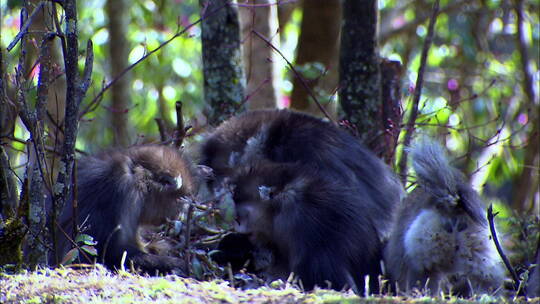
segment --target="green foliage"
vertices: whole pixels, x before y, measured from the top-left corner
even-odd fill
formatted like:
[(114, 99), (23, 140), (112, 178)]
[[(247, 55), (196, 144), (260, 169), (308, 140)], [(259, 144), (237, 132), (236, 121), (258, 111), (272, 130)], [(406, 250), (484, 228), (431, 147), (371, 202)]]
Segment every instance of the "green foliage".
[[(475, 187), (481, 191), (486, 183), (495, 188), (518, 178), (523, 170), (524, 152), (520, 147), (528, 141), (534, 130), (533, 119), (537, 119), (531, 111), (534, 107), (525, 95), (520, 51), (517, 46), (515, 10), (513, 6), (506, 6), (500, 1), (486, 1), (487, 7), (475, 2), (465, 3), (456, 9), (445, 9), (453, 5), (454, 1), (441, 1), (441, 13), (437, 20), (433, 45), (429, 53), (418, 127), (420, 133), (427, 133), (444, 142), (456, 157), (464, 156), (459, 162), (460, 167), (471, 176)], [(409, 32), (398, 32), (382, 46), (382, 55), (391, 58), (401, 58), (406, 68), (406, 78), (404, 88), (414, 86), (427, 21), (411, 26)], [(530, 2), (525, 3), (525, 32), (529, 55), (532, 60), (529, 67), (538, 80), (540, 29), (534, 25), (539, 23), (539, 2)], [(387, 1), (380, 2), (382, 8), (381, 15), (395, 13), (388, 21), (406, 25), (415, 23), (418, 16), (428, 16), (432, 5), (406, 4), (400, 8), (397, 1)], [(405, 93), (405, 109), (409, 109), (411, 89)]]
[(66, 265), (70, 264), (77, 260), (81, 254), (82, 250), (84, 255), (95, 257), (98, 254), (97, 249), (94, 247), (97, 243), (92, 236), (85, 234), (80, 233), (75, 239), (76, 247), (71, 249), (62, 259), (61, 264)]

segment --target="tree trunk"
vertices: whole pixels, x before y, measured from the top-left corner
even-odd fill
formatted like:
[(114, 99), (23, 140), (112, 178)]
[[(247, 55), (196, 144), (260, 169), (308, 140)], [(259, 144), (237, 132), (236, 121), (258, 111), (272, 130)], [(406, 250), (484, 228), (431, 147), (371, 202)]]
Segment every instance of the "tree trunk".
[[(46, 215), (45, 202), (42, 171), (40, 169), (44, 165), (43, 158), (35, 150), (40, 150), (39, 145), (28, 141), (27, 146), (29, 162), (26, 168), (26, 175), (29, 181), (27, 220), (28, 231), (24, 245), (25, 249), (24, 261), (32, 270), (38, 266), (47, 264), (48, 256), (49, 252), (47, 244), (49, 244), (49, 239), (46, 222)], [(39, 140), (43, 137), (35, 137)]]
[(538, 85), (535, 81), (530, 69), (530, 57), (528, 51), (529, 46), (525, 35), (524, 24), (525, 20), (524, 11), (524, 0), (516, 0), (514, 4), (517, 18), (517, 23), (516, 42), (520, 55), (521, 68), (523, 76), (522, 87), (527, 98), (528, 108), (531, 109), (530, 114), (530, 130), (528, 136), (529, 143), (526, 147), (522, 173), (515, 182), (515, 194), (512, 201), (513, 209), (519, 212), (527, 212), (534, 208), (535, 197), (539, 190), (540, 180), (538, 176), (538, 169), (540, 162), (540, 125), (539, 121), (540, 117), (540, 107), (538, 104), (538, 97), (535, 92), (534, 87)]
[(380, 107), (380, 98), (381, 94), (380, 85), (379, 60), (377, 52), (377, 40), (376, 36), (377, 22), (377, 1), (373, 0), (366, 1), (346, 0), (343, 3), (343, 24), (341, 33), (340, 62), (340, 82), (339, 98), (344, 117), (354, 126), (362, 139), (369, 144), (370, 139), (376, 138), (379, 124), (376, 118)]
[(377, 117), (380, 123), (379, 127), (383, 132), (383, 140), (376, 140), (372, 141), (370, 146), (376, 153), (380, 157), (391, 166), (394, 162), (395, 151), (398, 143), (399, 134), (401, 130), (402, 115), (401, 98), (401, 87), (402, 67), (400, 62), (383, 59), (380, 66), (381, 76), (381, 95), (382, 105)]
[[(109, 48), (111, 71), (111, 77), (117, 77), (129, 64), (128, 60), (129, 52), (129, 43), (127, 39), (128, 14), (127, 13), (128, 8), (126, 0), (108, 0), (106, 7), (108, 17), (109, 43)], [(120, 78), (111, 88), (112, 92), (110, 119), (113, 130), (113, 141), (116, 146), (128, 146), (130, 142), (128, 128), (128, 114), (127, 110), (131, 99), (130, 94), (130, 82), (129, 72)]]
[[(249, 5), (239, 8), (239, 13), (242, 30), (243, 52), (244, 66), (247, 84), (247, 94), (248, 98), (247, 107), (249, 109), (275, 108), (279, 97), (278, 80), (279, 74), (277, 63), (277, 57), (275, 53), (264, 41), (251, 33), (255, 31), (267, 38), (274, 45), (279, 48), (280, 41), (278, 31), (277, 6), (271, 4), (274, 0), (251, 0), (244, 3)], [(250, 5), (261, 5), (259, 6), (249, 6)]]
[[(291, 108), (321, 116), (321, 112), (317, 107), (314, 100), (309, 97), (305, 84), (314, 92), (319, 102), (326, 108), (331, 108), (331, 98), (329, 98), (337, 86), (337, 71), (338, 41), (340, 29), (341, 13), (341, 6), (339, 0), (309, 0), (303, 2), (303, 14), (300, 33), (297, 50), (296, 61), (297, 69), (301, 72), (303, 79), (295, 77), (293, 81), (293, 90), (291, 96)], [(317, 68), (316, 63), (322, 64), (323, 67)], [(336, 112), (330, 109), (330, 113)]]
[(239, 21), (236, 6), (230, 4), (235, 1), (221, 0), (200, 0), (201, 14), (204, 19), (202, 23), (202, 49), (204, 84), (204, 91), (208, 121), (212, 124), (216, 125), (233, 115), (245, 109), (244, 101), (245, 97), (245, 81), (242, 66), (242, 56), (239, 31)]

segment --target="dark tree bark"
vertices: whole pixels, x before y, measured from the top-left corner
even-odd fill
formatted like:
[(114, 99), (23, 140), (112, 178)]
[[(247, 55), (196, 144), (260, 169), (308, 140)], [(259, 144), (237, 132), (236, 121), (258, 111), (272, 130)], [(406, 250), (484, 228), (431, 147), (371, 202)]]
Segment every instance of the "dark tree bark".
[[(108, 18), (109, 42), (109, 49), (111, 69), (111, 77), (117, 77), (122, 71), (128, 67), (129, 43), (127, 39), (127, 27), (129, 23), (127, 12), (128, 8), (126, 0), (108, 0), (106, 6)], [(129, 145), (130, 139), (128, 128), (127, 110), (130, 102), (130, 79), (129, 73), (122, 76), (111, 88), (111, 94), (112, 98), (111, 103), (110, 121), (113, 129), (113, 141), (115, 145), (126, 147)]]
[[(278, 21), (280, 32), (283, 32), (285, 27), (290, 20), (293, 12), (296, 7), (298, 6), (299, 2), (297, 1), (289, 1), (291, 2), (284, 1), (284, 2), (278, 4)], [(280, 37), (283, 38), (283, 36)]]
[(5, 65), (4, 63), (3, 50), (0, 48), (0, 230), (2, 229), (3, 223), (2, 221), (15, 216), (15, 210), (17, 206), (17, 189), (16, 189), (14, 176), (9, 161), (8, 155), (4, 148), (4, 145), (8, 146), (9, 142), (5, 138), (13, 135), (15, 122), (17, 113), (15, 105), (10, 102), (7, 96)]
[(394, 160), (395, 152), (398, 142), (399, 134), (401, 130), (402, 115), (401, 100), (401, 85), (402, 67), (400, 62), (383, 59), (380, 66), (381, 74), (381, 92), (382, 104), (381, 111), (378, 112), (378, 117), (381, 124), (380, 128), (383, 130), (383, 140), (373, 140), (371, 146), (378, 156), (382, 158), (389, 165), (393, 164)]
[(534, 208), (534, 197), (539, 188), (540, 182), (538, 175), (538, 167), (540, 163), (540, 126), (539, 122), (540, 116), (540, 107), (538, 104), (538, 98), (533, 87), (538, 86), (538, 82), (535, 82), (529, 67), (530, 65), (530, 59), (527, 40), (525, 36), (524, 24), (525, 20), (524, 11), (525, 0), (515, 0), (514, 2), (517, 21), (516, 43), (520, 54), (520, 61), (523, 78), (522, 87), (526, 97), (531, 116), (530, 129), (528, 136), (528, 144), (525, 150), (525, 156), (523, 168), (521, 174), (515, 181), (515, 187), (516, 189), (512, 202), (513, 209), (519, 212), (526, 212)]
[[(299, 66), (317, 62), (323, 64), (326, 72), (311, 79), (304, 77), (304, 81), (312, 91), (322, 90), (327, 91), (325, 94), (315, 94), (321, 96), (325, 96), (330, 95), (337, 85), (338, 45), (338, 41), (340, 29), (341, 13), (341, 6), (339, 0), (310, 0), (308, 1), (303, 1), (303, 14), (296, 58), (296, 65)], [(302, 82), (303, 81), (296, 76), (293, 81), (293, 90), (291, 96), (291, 108), (307, 112), (318, 115), (322, 115), (321, 111), (315, 106)], [(328, 100), (317, 97), (325, 107), (329, 107)]]
[[(67, 82), (66, 95), (65, 118), (63, 127), (65, 138), (62, 149), (59, 174), (53, 189), (53, 211), (52, 221), (54, 225), (69, 198), (72, 193), (73, 177), (73, 170), (75, 159), (75, 146), (78, 129), (79, 110), (81, 102), (89, 86), (91, 79), (93, 60), (93, 46), (91, 41), (87, 42), (85, 66), (82, 77), (79, 75), (78, 66), (78, 58), (79, 52), (78, 47), (77, 4), (77, 0), (64, 0), (63, 5), (65, 13), (65, 45), (63, 55)], [(53, 244), (56, 244), (55, 236), (53, 234)]]
[[(53, 34), (47, 33), (43, 35), (42, 40), (39, 57), (40, 68), (37, 91), (37, 99), (35, 109), (29, 116), (32, 122), (32, 126), (28, 128), (31, 134), (31, 139), (27, 142), (28, 157), (29, 161), (26, 168), (26, 176), (29, 177), (29, 186), (27, 216), (28, 233), (26, 239), (27, 254), (25, 256), (25, 262), (33, 268), (39, 265), (47, 265), (49, 247), (47, 246), (49, 238), (46, 227), (45, 186), (46, 167), (44, 143), (44, 129), (45, 111), (48, 99), (49, 91), (51, 63), (51, 41), (55, 38)], [(25, 111), (30, 112), (27, 108)]]
[(242, 64), (242, 56), (239, 31), (239, 20), (236, 6), (230, 4), (235, 1), (223, 0), (200, 0), (201, 14), (203, 18), (202, 27), (202, 48), (204, 83), (204, 91), (207, 115), (210, 124), (216, 125), (231, 116), (245, 109), (245, 82)]
[(241, 23), (242, 33), (244, 66), (245, 70), (247, 85), (247, 95), (248, 97), (247, 106), (249, 110), (268, 108), (275, 108), (277, 105), (279, 93), (277, 86), (278, 72), (276, 62), (277, 57), (275, 53), (265, 42), (252, 33), (253, 30), (264, 36), (276, 46), (280, 44), (278, 29), (277, 6), (272, 4), (274, 0), (251, 0), (246, 2), (247, 6), (239, 7), (239, 14)]
[(373, 0), (364, 1), (352, 0), (344, 0), (343, 5), (343, 24), (341, 33), (340, 64), (339, 98), (344, 117), (357, 128), (358, 133), (363, 140), (369, 144), (369, 139), (374, 138), (379, 123), (376, 119), (380, 103), (381, 92), (380, 87), (379, 59), (377, 52), (377, 40), (376, 36), (377, 22), (377, 1)]

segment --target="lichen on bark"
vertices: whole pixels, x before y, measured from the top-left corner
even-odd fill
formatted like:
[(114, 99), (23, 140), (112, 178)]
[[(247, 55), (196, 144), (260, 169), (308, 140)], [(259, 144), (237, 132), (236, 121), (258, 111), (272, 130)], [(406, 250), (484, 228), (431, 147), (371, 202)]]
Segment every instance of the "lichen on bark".
[(366, 140), (372, 137), (378, 128), (377, 114), (381, 98), (379, 63), (376, 34), (377, 24), (377, 1), (372, 0), (368, 1), (345, 0), (342, 7), (343, 21), (341, 36), (340, 61), (340, 86), (339, 97), (343, 118), (347, 119), (356, 127), (361, 138)]
[(216, 125), (236, 113), (245, 109), (244, 101), (245, 97), (245, 80), (242, 65), (242, 54), (240, 46), (240, 34), (238, 14), (234, 1), (224, 0), (200, 0), (202, 19), (202, 48), (204, 83), (204, 91), (207, 115), (210, 123)]

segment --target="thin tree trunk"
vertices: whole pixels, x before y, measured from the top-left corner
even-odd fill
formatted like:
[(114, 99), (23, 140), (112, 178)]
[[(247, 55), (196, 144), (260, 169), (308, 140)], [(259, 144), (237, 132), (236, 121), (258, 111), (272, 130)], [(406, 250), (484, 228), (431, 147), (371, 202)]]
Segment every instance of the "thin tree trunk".
[[(128, 60), (129, 50), (129, 43), (127, 39), (128, 13), (127, 15), (128, 8), (126, 0), (108, 0), (106, 7), (108, 17), (109, 43), (109, 48), (111, 71), (111, 76), (115, 77), (121, 73), (129, 64)], [(129, 145), (130, 139), (128, 128), (127, 110), (130, 102), (130, 73), (128, 72), (119, 79), (111, 88), (112, 92), (110, 119), (113, 130), (113, 141), (115, 145), (125, 147)]]
[(207, 115), (209, 123), (216, 125), (233, 115), (245, 109), (245, 82), (242, 64), (242, 56), (239, 31), (239, 20), (236, 6), (230, 4), (235, 1), (221, 0), (200, 0), (203, 19), (202, 26), (202, 48), (205, 102)]
[(534, 207), (535, 196), (540, 190), (540, 180), (538, 176), (538, 170), (540, 163), (540, 127), (539, 123), (540, 115), (540, 107), (534, 90), (535, 82), (530, 70), (530, 57), (528, 51), (528, 44), (525, 36), (524, 27), (525, 18), (524, 13), (524, 0), (515, 0), (515, 8), (517, 19), (516, 43), (520, 54), (521, 68), (523, 76), (522, 87), (527, 98), (528, 108), (533, 109), (530, 112), (531, 127), (528, 135), (529, 143), (525, 150), (525, 156), (522, 173), (515, 182), (516, 188), (515, 194), (513, 200), (513, 209), (519, 212), (526, 212)]
[(370, 146), (387, 164), (392, 165), (394, 162), (395, 153), (398, 141), (402, 119), (401, 96), (401, 85), (402, 67), (400, 62), (383, 59), (380, 66), (381, 72), (381, 87), (382, 109), (378, 115), (381, 126), (380, 127), (383, 132), (382, 136), (384, 140), (374, 140)]
[[(274, 0), (251, 0), (244, 3), (249, 5), (239, 8), (239, 14), (241, 23), (244, 61), (244, 65), (247, 83), (247, 94), (248, 98), (247, 107), (249, 109), (275, 108), (279, 99), (278, 80), (279, 74), (277, 62), (277, 56), (267, 44), (252, 33), (253, 30), (266, 37), (278, 48), (280, 43), (278, 31), (277, 6), (272, 4)], [(257, 4), (257, 6), (248, 6)]]
[[(292, 16), (294, 9), (298, 7), (298, 3), (300, 3), (300, 1), (294, 1), (288, 2), (286, 1), (278, 4), (278, 24), (280, 32), (284, 31), (285, 27), (290, 20)], [(279, 38), (283, 39), (283, 35)]]
[(377, 52), (377, 0), (364, 1), (352, 0), (344, 0), (343, 5), (343, 24), (341, 33), (340, 62), (340, 82), (339, 98), (344, 117), (357, 128), (358, 134), (366, 142), (373, 138), (379, 124), (376, 118), (379, 110), (381, 93), (380, 86), (379, 60)]
[[(326, 108), (330, 107), (328, 97), (337, 86), (338, 45), (341, 17), (341, 6), (339, 0), (310, 0), (308, 1), (303, 1), (303, 15), (300, 34), (298, 43), (296, 59), (296, 65), (305, 67), (310, 64), (317, 63), (324, 65), (324, 72), (311, 78), (306, 77), (302, 80), (297, 77), (293, 79), (293, 90), (291, 96), (291, 108), (307, 112), (318, 115), (322, 114), (308, 95), (308, 92), (302, 83), (302, 81), (306, 82), (311, 90), (315, 92), (318, 99)], [(321, 90), (326, 92), (317, 92)]]

